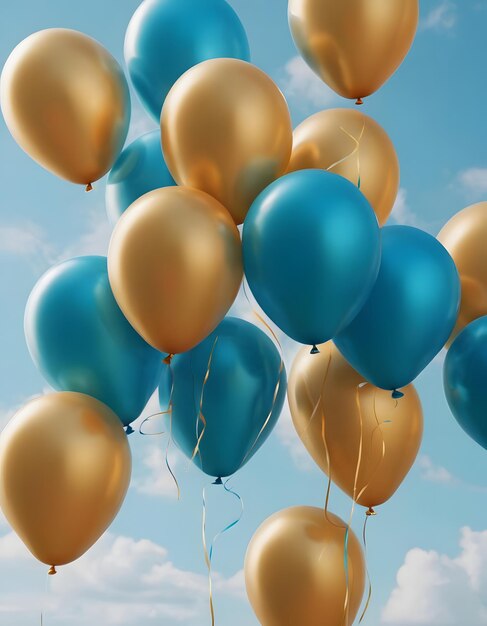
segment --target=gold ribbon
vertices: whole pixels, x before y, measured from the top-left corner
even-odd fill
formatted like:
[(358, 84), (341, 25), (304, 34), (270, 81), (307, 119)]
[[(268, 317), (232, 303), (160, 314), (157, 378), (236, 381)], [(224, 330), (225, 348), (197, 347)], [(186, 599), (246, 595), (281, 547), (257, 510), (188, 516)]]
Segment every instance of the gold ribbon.
[(339, 129), (346, 134), (355, 144), (355, 148), (349, 154), (335, 162), (327, 168), (327, 172), (333, 169), (346, 161), (354, 155), (357, 154), (357, 166), (358, 180), (357, 185), (360, 190), (361, 184), (361, 179), (360, 156), (360, 143), (363, 137), (365, 131), (366, 125), (365, 120), (361, 132), (357, 140), (352, 134), (342, 127)]
[[(202, 386), (199, 404), (199, 410), (197, 418), (196, 426), (197, 442), (192, 455), (191, 460), (195, 459), (196, 455), (200, 453), (200, 445), (206, 430), (207, 424), (206, 418), (204, 416), (203, 412), (204, 394), (206, 385), (210, 375), (214, 352), (219, 338), (217, 335), (213, 344), (209, 357), (206, 371)], [(198, 435), (200, 421), (204, 425), (199, 436)]]

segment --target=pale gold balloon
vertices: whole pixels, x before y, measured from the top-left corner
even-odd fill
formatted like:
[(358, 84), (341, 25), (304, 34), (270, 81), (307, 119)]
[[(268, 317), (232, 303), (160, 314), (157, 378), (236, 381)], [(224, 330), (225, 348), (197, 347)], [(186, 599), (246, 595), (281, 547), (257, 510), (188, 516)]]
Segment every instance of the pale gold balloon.
[(214, 59), (199, 64), (188, 71), (176, 82), (166, 99), (161, 115), (162, 143), (167, 164), (173, 176), (178, 183), (205, 191), (220, 201), (232, 215), (237, 225), (242, 223), (252, 202), (260, 192), (284, 172), (288, 164), (292, 146), (292, 125), (286, 101), (276, 85), (263, 71), (244, 61), (233, 59)]
[(32, 400), (15, 415), (0, 435), (0, 505), (9, 523), (37, 559), (50, 566), (64, 565), (77, 559), (93, 545), (110, 525), (121, 507), (129, 485), (131, 473), (131, 454), (126, 435), (118, 418), (107, 406), (88, 396), (79, 393), (63, 392), (48, 395)]
[(289, 379), (288, 392), (289, 403), (294, 424), (298, 434), (315, 462), (339, 487), (360, 504), (366, 507), (374, 507), (387, 501), (396, 491), (410, 470), (418, 454), (423, 434), (423, 416), (419, 398), (412, 384), (401, 390), (405, 396), (397, 400), (393, 399), (390, 391), (386, 391), (369, 384), (364, 385), (364, 380), (341, 355), (332, 342), (319, 346), (320, 354), (310, 354), (309, 348), (303, 348), (298, 354), (294, 362)]
[[(311, 507), (295, 507), (277, 513), (265, 521), (255, 534), (248, 548), (245, 563), (245, 574), (247, 593), (259, 621), (264, 626), (349, 626), (353, 623), (363, 597), (365, 574), (364, 557), (358, 540), (352, 530), (349, 535), (347, 552), (345, 552), (345, 534), (347, 526), (340, 518), (322, 509)], [(345, 554), (348, 554), (348, 585), (345, 567)]]
[(117, 302), (128, 320), (139, 334), (152, 346), (164, 353), (174, 354), (190, 350), (212, 332), (223, 318), (237, 296), (243, 275), (241, 242), (238, 230), (228, 212), (217, 200), (205, 193), (184, 187), (169, 187), (153, 191), (141, 197), (122, 215), (113, 233), (108, 256), (108, 267), (110, 283)]
[(370, 202), (381, 226), (387, 221), (397, 196), (399, 185), (399, 163), (393, 144), (384, 129), (371, 118), (354, 109), (331, 109), (314, 114), (297, 127), (294, 132), (293, 150), (288, 170), (289, 172), (306, 169), (323, 169), (343, 176), (356, 185), (360, 184), (360, 189)]
[(347, 98), (356, 99), (361, 103), (361, 99), (377, 91), (401, 64), (412, 45), (417, 28), (419, 15), (419, 0), (289, 0), (289, 22), (295, 44), (308, 65), (337, 93)]
[(482, 202), (468, 207), (454, 216), (439, 233), (438, 238), (451, 255), (457, 267), (460, 276), (462, 289), (462, 298), (458, 320), (450, 340), (450, 343), (460, 331), (471, 322), (480, 317), (487, 315), (487, 202)]
[(79, 32), (67, 29), (48, 29), (33, 34), (18, 45), (7, 60), (1, 76), (1, 107), (7, 126), (17, 142), (31, 157), (53, 173), (71, 182), (89, 186), (104, 175), (112, 166), (123, 146), (127, 134), (130, 115), (130, 103), (128, 85), (121, 69), (117, 62), (98, 42)]

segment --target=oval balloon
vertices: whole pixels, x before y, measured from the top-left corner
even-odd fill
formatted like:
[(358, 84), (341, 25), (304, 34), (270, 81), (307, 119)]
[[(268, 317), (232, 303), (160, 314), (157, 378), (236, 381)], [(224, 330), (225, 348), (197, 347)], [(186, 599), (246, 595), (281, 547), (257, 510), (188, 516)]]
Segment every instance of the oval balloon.
[(109, 284), (106, 257), (91, 256), (72, 259), (50, 269), (34, 287), (27, 304), (25, 318), (25, 333), (28, 347), (34, 362), (48, 383), (57, 390), (79, 392), (92, 396), (110, 407), (126, 426), (139, 417), (158, 384), (162, 369), (162, 356), (142, 339), (129, 324), (118, 307)]
[(188, 353), (173, 357), (171, 370), (167, 368), (161, 380), (160, 399), (162, 411), (167, 410), (172, 396), (172, 435), (177, 446), (206, 474), (220, 478), (232, 475), (246, 463), (259, 449), (272, 431), (281, 412), (286, 394), (286, 372), (278, 351), (269, 337), (255, 326), (237, 318), (227, 317), (210, 336)]
[(412, 382), (440, 351), (447, 340), (456, 322), (460, 298), (460, 282), (454, 262), (443, 246), (432, 236), (418, 229), (407, 226), (390, 226), (382, 229), (382, 261), (377, 281), (364, 307), (350, 325), (335, 338), (335, 343), (345, 358), (366, 380), (383, 389), (396, 390)]
[(163, 156), (159, 131), (154, 131), (140, 137), (123, 150), (109, 174), (106, 189), (106, 208), (110, 220), (114, 225), (130, 205), (143, 195), (158, 188), (176, 185), (168, 169)]
[(480, 445), (487, 449), (487, 396), (485, 383), (487, 375), (487, 317), (483, 316), (471, 323), (462, 330), (453, 343), (446, 356), (444, 367), (444, 385), (447, 401), (454, 416), (465, 432)]
[(468, 207), (454, 216), (439, 233), (438, 238), (450, 253), (457, 267), (460, 277), (462, 289), (462, 297), (459, 315), (451, 340), (455, 337), (463, 328), (476, 319), (487, 315), (487, 248), (485, 244), (487, 240), (487, 202), (482, 202)]
[(252, 202), (262, 190), (285, 171), (289, 161), (292, 145), (292, 125), (286, 101), (276, 85), (263, 71), (248, 63), (232, 59), (219, 59), (204, 62), (190, 70), (179, 79), (166, 99), (161, 118), (163, 148), (170, 171), (178, 183), (205, 191), (220, 201), (230, 211), (237, 225), (242, 223)]
[(131, 20), (126, 34), (125, 45), (125, 58), (131, 80), (140, 99), (147, 110), (158, 122), (160, 118), (161, 109), (168, 92), (179, 77), (192, 67), (204, 61), (215, 58), (238, 58), (246, 61), (250, 60), (249, 45), (245, 31), (237, 15), (228, 3), (223, 0), (145, 0), (140, 5)]
[(301, 55), (314, 72), (337, 93), (346, 98), (356, 99), (361, 105), (361, 99), (377, 91), (399, 67), (412, 45), (417, 28), (419, 15), (419, 0), (344, 0), (340, 2), (333, 0), (289, 0), (289, 20), (292, 36)]
[(310, 345), (326, 342), (347, 325), (361, 309), (376, 279), (380, 261), (380, 233), (375, 215), (367, 200), (354, 185), (340, 176), (319, 170), (303, 170), (286, 175), (268, 187), (255, 201), (244, 224), (243, 243), (245, 273), (250, 287), (258, 303), (278, 327), (295, 340)]
[(126, 436), (118, 418), (110, 409), (97, 400), (82, 394), (65, 392), (51, 394), (32, 400), (16, 414), (0, 435), (0, 505), (9, 523), (36, 558), (49, 566), (65, 565), (79, 558), (94, 544), (110, 525), (120, 509), (129, 485), (131, 473), (131, 454)]
[(108, 267), (110, 282), (115, 297), (126, 318), (143, 338), (158, 351), (172, 354), (190, 350), (211, 333), (223, 318), (237, 296), (242, 278), (242, 258), (239, 232), (227, 210), (212, 197), (198, 190), (180, 187), (168, 187), (150, 192), (135, 202), (119, 221), (113, 234), (109, 250)]
[(53, 173), (71, 182), (89, 186), (106, 174), (122, 149), (127, 135), (130, 117), (130, 102), (128, 86), (121, 68), (116, 61), (98, 42), (79, 32), (67, 29), (48, 29), (33, 34), (18, 45), (7, 60), (1, 76), (1, 107), (7, 125), (17, 143), (36, 161)]
[(381, 226), (386, 222), (393, 208), (399, 188), (399, 162), (392, 142), (382, 127), (369, 117), (356, 110), (348, 109), (330, 109), (311, 116), (296, 128), (294, 132), (293, 150), (288, 172), (306, 169), (324, 169), (343, 176), (358, 186), (373, 207)]
[(249, 545), (245, 561), (245, 577), (247, 593), (260, 624), (266, 626), (351, 626), (358, 612), (363, 597), (365, 581), (365, 561), (359, 541), (353, 531), (349, 532), (347, 553), (345, 549), (347, 525), (338, 517), (321, 509), (303, 506), (290, 508), (279, 512), (268, 518), (256, 532)]
[(412, 384), (401, 390), (404, 395), (398, 402), (389, 393), (370, 384), (364, 385), (364, 379), (347, 363), (332, 342), (319, 346), (320, 354), (310, 355), (308, 348), (303, 348), (295, 358), (289, 379), (288, 398), (294, 425), (300, 438), (317, 465), (344, 491), (359, 504), (366, 507), (376, 507), (391, 498), (410, 470), (419, 452), (423, 430), (423, 416), (420, 400)]

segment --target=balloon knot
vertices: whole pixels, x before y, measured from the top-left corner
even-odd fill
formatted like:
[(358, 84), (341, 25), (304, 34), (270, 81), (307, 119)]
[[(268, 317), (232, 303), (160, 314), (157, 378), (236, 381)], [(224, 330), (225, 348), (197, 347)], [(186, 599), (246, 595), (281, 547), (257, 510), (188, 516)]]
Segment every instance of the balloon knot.
[(404, 397), (404, 393), (396, 389), (392, 392), (392, 398), (397, 400), (403, 397)]
[(211, 484), (216, 485), (222, 485), (223, 483), (222, 479), (223, 478), (219, 477)]
[(355, 103), (358, 106), (365, 104), (364, 103), (361, 97), (357, 98), (357, 99)]
[(168, 355), (164, 360), (163, 358), (163, 363), (167, 365), (171, 365), (172, 360), (174, 356), (174, 354), (168, 354)]
[(317, 346), (315, 345), (313, 345), (312, 350), (311, 348), (310, 354), (315, 355), (315, 354), (319, 354), (320, 352)]
[(133, 434), (135, 432), (131, 425), (128, 425), (126, 428), (126, 434), (129, 435)]
[(88, 192), (89, 192), (93, 190), (93, 187), (91, 183), (88, 183), (86, 186), (85, 191)]
[(57, 573), (55, 566), (54, 565), (49, 569), (48, 574), (50, 576), (56, 575)]
[(376, 511), (371, 507), (370, 506), (367, 512), (366, 511), (366, 516), (368, 517), (375, 516), (377, 515)]

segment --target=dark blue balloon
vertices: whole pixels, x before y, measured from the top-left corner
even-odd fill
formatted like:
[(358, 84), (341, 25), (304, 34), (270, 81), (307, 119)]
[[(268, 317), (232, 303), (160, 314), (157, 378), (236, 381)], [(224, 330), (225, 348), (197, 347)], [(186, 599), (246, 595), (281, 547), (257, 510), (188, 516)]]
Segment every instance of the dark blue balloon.
[(444, 346), (454, 327), (457, 318), (460, 300), (460, 281), (454, 262), (444, 247), (432, 236), (418, 229), (406, 226), (390, 226), (382, 229), (382, 260), (378, 278), (368, 300), (359, 314), (347, 328), (335, 338), (335, 343), (342, 354), (365, 379), (383, 389), (396, 390), (412, 382)]
[[(286, 394), (287, 379), (284, 367), (281, 372), (281, 359), (277, 349), (267, 335), (252, 324), (236, 318), (227, 317), (209, 337), (189, 352), (174, 356), (172, 363), (172, 372), (166, 367), (160, 386), (160, 400), (162, 411), (168, 408), (172, 384), (174, 379), (173, 398), (172, 432), (175, 443), (187, 457), (191, 458), (203, 429), (203, 422), (199, 417), (199, 409), (204, 385), (202, 413), (207, 424), (201, 440), (199, 453), (194, 457), (194, 463), (210, 476), (223, 477), (232, 475), (256, 453), (273, 429), (281, 412)], [(272, 414), (260, 438), (259, 434), (272, 410)], [(274, 402), (278, 381), (280, 386)], [(205, 386), (204, 381), (209, 371)]]
[(139, 198), (149, 192), (159, 188), (176, 185), (166, 165), (162, 151), (160, 130), (156, 130), (140, 137), (123, 150), (109, 174), (106, 189), (106, 207), (110, 220), (114, 225), (128, 207)]
[(249, 285), (259, 305), (281, 330), (300, 343), (313, 345), (327, 342), (352, 321), (363, 305), (376, 279), (380, 262), (380, 232), (375, 214), (365, 197), (352, 183), (340, 176), (320, 170), (304, 170), (289, 174), (277, 180), (259, 195), (253, 204), (244, 223), (243, 238), (244, 268)]
[(448, 352), (444, 366), (444, 386), (447, 400), (453, 414), (460, 425), (470, 437), (487, 450), (487, 317), (482, 317), (469, 324), (457, 337)]
[(234, 58), (250, 61), (249, 45), (245, 31), (233, 8), (224, 0), (145, 0), (136, 11), (128, 27), (125, 42), (125, 58), (131, 80), (138, 95), (145, 107), (158, 122), (163, 104), (170, 89), (181, 75), (198, 63), (215, 58)]
[(105, 257), (92, 256), (75, 258), (52, 268), (41, 278), (32, 291), (27, 305), (25, 317), (25, 334), (30, 353), (35, 363), (49, 384), (58, 391), (82, 392), (101, 401), (111, 408), (126, 426), (138, 418), (158, 384), (162, 368), (162, 356), (145, 342), (133, 329), (120, 311), (110, 288)]

